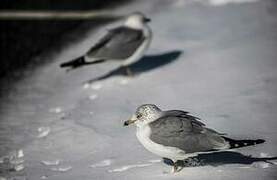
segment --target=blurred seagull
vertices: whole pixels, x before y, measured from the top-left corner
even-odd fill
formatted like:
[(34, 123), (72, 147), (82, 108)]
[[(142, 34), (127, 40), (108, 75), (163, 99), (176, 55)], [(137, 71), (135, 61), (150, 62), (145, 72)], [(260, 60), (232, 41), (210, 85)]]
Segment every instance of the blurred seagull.
[(196, 117), (190, 115), (186, 112), (178, 110), (161, 111), (156, 105), (146, 104), (138, 107), (134, 115), (128, 120), (124, 122), (125, 127), (134, 122), (137, 127), (136, 135), (141, 144), (149, 151), (161, 157), (172, 160), (173, 164), (172, 172), (174, 173), (178, 171), (177, 162), (179, 160), (183, 160), (201, 153), (212, 151), (223, 150), (258, 144), (265, 142), (263, 139), (253, 140), (235, 140), (225, 137), (224, 134), (219, 133), (212, 129), (206, 128), (204, 124)]
[(132, 75), (131, 69), (127, 66), (140, 59), (148, 48), (151, 42), (152, 38), (152, 33), (150, 27), (146, 24), (151, 20), (139, 12), (135, 12), (128, 16), (125, 21), (123, 25), (113, 29), (108, 30), (108, 33), (98, 42), (84, 55), (78, 58), (61, 64), (60, 67), (67, 67), (76, 68), (85, 65), (95, 64), (104, 62), (112, 60), (116, 61), (120, 61), (121, 64), (126, 70), (127, 75)]

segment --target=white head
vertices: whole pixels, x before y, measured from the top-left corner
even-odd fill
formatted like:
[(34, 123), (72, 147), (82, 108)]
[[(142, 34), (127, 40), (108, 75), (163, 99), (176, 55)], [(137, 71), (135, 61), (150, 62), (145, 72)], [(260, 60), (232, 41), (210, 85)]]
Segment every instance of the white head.
[(150, 104), (144, 104), (137, 108), (136, 112), (132, 116), (130, 119), (124, 122), (124, 125), (127, 126), (130, 124), (134, 123), (139, 127), (147, 124), (154, 121), (161, 116), (162, 112), (156, 105)]
[(138, 29), (142, 29), (147, 22), (150, 22), (150, 19), (148, 18), (140, 12), (135, 12), (128, 16), (124, 24), (126, 26), (129, 28)]

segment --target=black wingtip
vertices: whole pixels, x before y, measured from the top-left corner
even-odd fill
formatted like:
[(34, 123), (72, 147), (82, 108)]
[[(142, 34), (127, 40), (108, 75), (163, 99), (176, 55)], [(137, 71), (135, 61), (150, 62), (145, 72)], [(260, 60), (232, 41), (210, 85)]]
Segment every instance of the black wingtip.
[(251, 146), (264, 143), (265, 141), (264, 139), (248, 140), (236, 140), (222, 136), (228, 143), (229, 141), (230, 147), (230, 149), (243, 147), (250, 146)]
[(60, 68), (68, 67), (69, 66), (65, 64), (67, 63), (62, 63), (61, 65), (60, 63)]
[(60, 68), (70, 67), (75, 68), (81, 66), (85, 64), (85, 60), (84, 57), (79, 57), (79, 58), (66, 62), (65, 62), (61, 64), (60, 63)]

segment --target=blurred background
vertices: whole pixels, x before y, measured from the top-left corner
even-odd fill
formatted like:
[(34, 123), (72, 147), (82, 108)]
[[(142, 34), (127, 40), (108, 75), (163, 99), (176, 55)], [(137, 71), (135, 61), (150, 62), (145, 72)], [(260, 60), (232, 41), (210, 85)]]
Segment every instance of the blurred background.
[[(35, 60), (31, 58), (43, 52), (51, 47), (55, 43), (56, 45), (65, 41), (71, 41), (75, 38), (70, 39), (65, 38), (61, 41), (65, 34), (72, 33), (86, 22), (86, 27), (83, 27), (83, 32), (86, 32), (90, 28), (99, 24), (107, 22), (109, 18), (102, 18), (94, 19), (93, 21), (80, 19), (59, 20), (55, 19), (33, 20), (29, 17), (22, 20), (18, 18), (11, 18), (1, 19), (0, 24), (0, 47), (1, 51), (0, 78), (15, 70), (28, 64), (31, 60)], [(54, 11), (62, 12), (90, 10), (95, 11), (99, 11), (103, 9), (108, 9), (112, 13), (113, 7), (121, 5), (131, 0), (119, 0), (115, 1), (111, 0), (82, 0), (78, 1), (72, 0), (61, 0), (57, 1), (49, 0), (43, 0), (39, 1), (33, 0), (25, 0), (13, 1), (3, 0), (0, 7), (0, 11), (12, 12), (15, 11), (33, 11), (37, 12)]]

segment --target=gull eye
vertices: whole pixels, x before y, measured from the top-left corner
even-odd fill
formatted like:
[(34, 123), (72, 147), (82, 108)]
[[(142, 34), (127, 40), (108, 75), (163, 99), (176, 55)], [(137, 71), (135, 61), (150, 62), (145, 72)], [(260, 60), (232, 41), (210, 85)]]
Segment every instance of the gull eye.
[(138, 115), (137, 113), (137, 119), (141, 118), (142, 116), (143, 115), (139, 113)]

